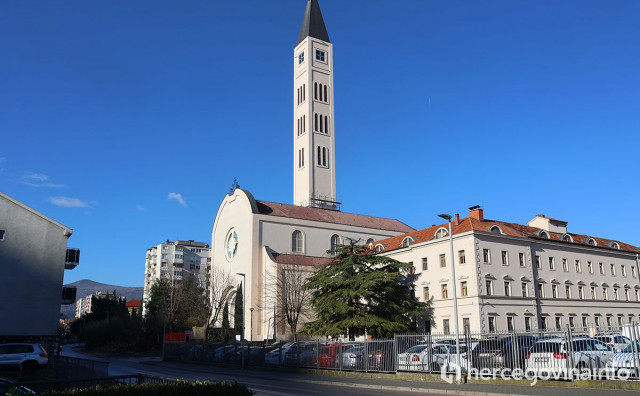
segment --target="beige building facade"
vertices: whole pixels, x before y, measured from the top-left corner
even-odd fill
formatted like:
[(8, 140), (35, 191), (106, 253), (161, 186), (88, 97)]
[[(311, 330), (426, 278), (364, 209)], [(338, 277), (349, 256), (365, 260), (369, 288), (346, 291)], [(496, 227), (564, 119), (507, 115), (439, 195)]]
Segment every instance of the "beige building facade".
[(498, 332), (515, 330), (564, 329), (567, 325), (576, 328), (590, 326), (613, 327), (632, 322), (640, 323), (640, 284), (638, 270), (640, 266), (640, 249), (623, 242), (573, 233), (567, 229), (567, 222), (538, 215), (526, 225), (485, 219), (482, 208), (470, 208), (469, 216), (460, 220), (458, 214), (452, 222), (453, 244), (456, 279), (451, 279), (451, 260), (448, 224), (443, 224), (392, 238), (372, 243), (371, 247), (380, 253), (401, 261), (413, 263), (416, 276), (416, 296), (422, 301), (432, 300), (433, 316), (419, 325), (426, 332), (451, 333), (454, 327), (453, 306), (453, 283), (457, 289), (460, 330), (470, 332)]

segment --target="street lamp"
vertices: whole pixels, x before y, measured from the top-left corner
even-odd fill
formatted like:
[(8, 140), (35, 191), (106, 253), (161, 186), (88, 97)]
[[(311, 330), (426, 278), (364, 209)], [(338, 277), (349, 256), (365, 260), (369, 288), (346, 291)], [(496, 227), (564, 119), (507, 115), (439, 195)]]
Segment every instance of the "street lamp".
[(252, 307), (250, 307), (250, 311), (251, 315), (250, 320), (250, 342), (252, 342), (252, 336), (253, 330), (252, 332), (253, 322), (253, 314), (254, 308)]
[(242, 276), (243, 280), (242, 282), (243, 300), (242, 312), (243, 312), (242, 319), (242, 323), (241, 344), (241, 365), (243, 370), (245, 366), (244, 350), (245, 328), (245, 315), (246, 293), (246, 275), (243, 273), (236, 273), (236, 275)]
[[(448, 229), (450, 246), (451, 260), (451, 273), (453, 286), (452, 291), (453, 291), (454, 313), (455, 338), (456, 340), (456, 362), (457, 366), (462, 374), (462, 369), (460, 359), (459, 325), (458, 320), (458, 310), (457, 291), (455, 270), (454, 259), (454, 251), (453, 244), (452, 229), (451, 222), (452, 216), (445, 214), (439, 214), (438, 216), (448, 221)], [(457, 376), (457, 381), (459, 384), (461, 380), (460, 376)]]

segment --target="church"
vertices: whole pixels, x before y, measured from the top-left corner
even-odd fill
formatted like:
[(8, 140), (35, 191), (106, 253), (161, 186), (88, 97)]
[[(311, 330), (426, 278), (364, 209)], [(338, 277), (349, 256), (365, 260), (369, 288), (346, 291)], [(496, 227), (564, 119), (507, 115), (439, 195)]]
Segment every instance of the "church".
[(212, 232), (212, 264), (238, 283), (246, 282), (245, 318), (246, 327), (245, 338), (249, 340), (263, 340), (286, 335), (286, 326), (274, 326), (274, 317), (280, 315), (274, 307), (274, 277), (279, 265), (290, 265), (307, 268), (324, 264), (330, 260), (327, 251), (350, 241), (359, 241), (369, 243), (414, 231), (411, 227), (397, 220), (342, 212), (336, 198), (335, 143), (333, 85), (333, 49), (317, 0), (308, 0), (297, 44), (294, 50), (293, 80), (294, 84), (293, 155), (293, 204), (258, 200), (248, 191), (235, 183), (218, 208)]

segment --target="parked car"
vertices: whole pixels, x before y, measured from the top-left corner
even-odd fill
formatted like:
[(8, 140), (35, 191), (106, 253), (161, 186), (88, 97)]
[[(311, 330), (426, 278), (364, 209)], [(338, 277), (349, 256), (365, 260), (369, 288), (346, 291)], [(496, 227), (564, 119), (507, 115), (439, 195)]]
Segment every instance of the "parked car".
[(335, 363), (339, 352), (339, 343), (335, 343), (327, 345), (320, 345), (318, 353), (313, 355), (312, 364), (315, 366), (319, 364), (320, 367), (326, 368), (330, 368), (335, 367)]
[(283, 364), (290, 366), (312, 366), (313, 358), (316, 353), (317, 344), (313, 343), (294, 343), (284, 354)]
[[(284, 361), (284, 355), (293, 347), (294, 343), (286, 343), (288, 344), (281, 345), (277, 348), (273, 349), (265, 354), (264, 361), (265, 364), (274, 365), (281, 365)], [(282, 358), (280, 357), (282, 352)]]
[(471, 366), (478, 369), (488, 368), (489, 369), (505, 369), (524, 368), (525, 357), (530, 348), (537, 341), (535, 336), (519, 335), (517, 336), (508, 336), (490, 339), (485, 339), (480, 341), (472, 348), (471, 357)]
[(343, 353), (337, 357), (342, 360), (342, 368), (351, 369), (357, 368), (364, 367), (365, 348), (364, 345), (358, 345), (354, 346), (351, 346), (346, 349), (343, 346)]
[(593, 371), (601, 368), (605, 368), (606, 364), (613, 358), (614, 353), (612, 349), (605, 344), (597, 340), (581, 338), (572, 340), (570, 345), (564, 338), (558, 338), (554, 339), (546, 339), (535, 343), (526, 356), (526, 360), (525, 369), (527, 373), (538, 376), (542, 374), (549, 375), (561, 375), (565, 370), (574, 368), (582, 370), (587, 369)]
[(40, 344), (24, 343), (10, 343), (8, 344), (0, 344), (0, 366), (11, 367), (22, 367), (23, 370), (27, 372), (33, 372), (39, 367), (46, 366), (48, 363), (48, 355), (44, 348)]
[(632, 343), (631, 339), (621, 334), (617, 333), (618, 334), (598, 334), (593, 338), (606, 344), (610, 347), (616, 352), (619, 352), (623, 350)]
[(393, 371), (394, 369), (393, 355), (394, 351), (394, 346), (392, 341), (378, 341), (368, 343), (366, 348), (367, 354), (367, 369), (381, 371)]
[(621, 375), (628, 375), (636, 377), (640, 375), (640, 342), (636, 342), (635, 344), (631, 343), (622, 351), (615, 354), (611, 360), (606, 364), (606, 368), (609, 374), (614, 376)]

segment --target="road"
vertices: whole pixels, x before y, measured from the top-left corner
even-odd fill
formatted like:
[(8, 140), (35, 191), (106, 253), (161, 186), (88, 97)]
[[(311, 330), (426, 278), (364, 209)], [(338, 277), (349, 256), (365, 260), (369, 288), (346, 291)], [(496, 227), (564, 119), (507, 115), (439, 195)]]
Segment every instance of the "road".
[(460, 385), (450, 385), (443, 382), (417, 382), (395, 379), (391, 375), (387, 378), (362, 378), (320, 375), (285, 370), (250, 368), (245, 370), (207, 365), (171, 362), (163, 362), (158, 358), (123, 358), (111, 357), (107, 359), (101, 359), (85, 355), (70, 344), (63, 348), (63, 355), (105, 361), (109, 361), (109, 374), (113, 376), (142, 374), (194, 381), (235, 381), (245, 384), (259, 395), (297, 396), (336, 395), (344, 396), (359, 395), (414, 395), (419, 394), (473, 396), (507, 396), (511, 395), (534, 396), (606, 396), (637, 395), (638, 391), (628, 391), (609, 389), (590, 389), (570, 387), (556, 387), (549, 383), (547, 386), (508, 385), (492, 383), (479, 383)]
[(105, 361), (109, 361), (109, 375), (114, 376), (142, 374), (188, 380), (213, 381), (235, 381), (245, 384), (259, 395), (301, 396), (299, 395), (322, 396), (337, 394), (346, 396), (357, 395), (416, 395), (416, 392), (388, 387), (369, 386), (355, 382), (344, 382), (342, 378), (333, 378), (288, 372), (252, 370), (244, 370), (211, 366), (186, 364), (169, 362), (163, 362), (158, 358), (122, 358), (112, 357), (104, 359), (87, 356), (77, 349), (73, 349), (74, 345), (66, 345), (63, 350), (63, 355), (67, 356)]

